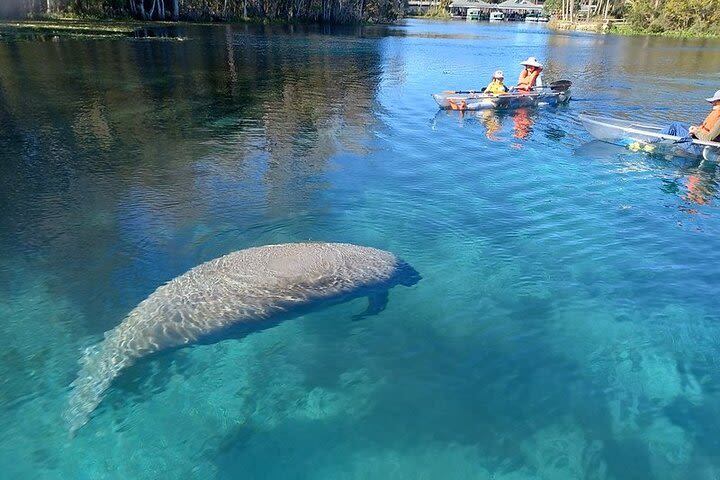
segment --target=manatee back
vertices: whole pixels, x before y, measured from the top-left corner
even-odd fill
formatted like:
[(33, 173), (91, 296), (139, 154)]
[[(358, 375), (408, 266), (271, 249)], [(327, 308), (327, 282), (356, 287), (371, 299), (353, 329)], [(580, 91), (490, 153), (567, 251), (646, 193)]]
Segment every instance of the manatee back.
[(131, 342), (123, 348), (145, 355), (152, 350), (187, 344), (214, 332), (240, 323), (261, 321), (299, 306), (338, 297), (388, 282), (396, 273), (400, 262), (393, 254), (377, 249), (347, 244), (321, 243), (298, 243), (264, 246), (237, 251), (204, 263), (163, 285), (133, 310), (122, 324), (110, 333), (110, 337), (119, 337), (120, 343)]

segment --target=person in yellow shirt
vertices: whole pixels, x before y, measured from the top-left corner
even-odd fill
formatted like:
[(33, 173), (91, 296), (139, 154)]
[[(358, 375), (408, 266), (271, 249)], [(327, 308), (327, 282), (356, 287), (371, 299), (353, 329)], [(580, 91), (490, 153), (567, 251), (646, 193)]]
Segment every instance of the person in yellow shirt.
[(508, 87), (504, 85), (504, 73), (500, 70), (498, 70), (493, 73), (492, 79), (484, 91), (484, 93), (489, 94), (502, 94), (508, 92)]

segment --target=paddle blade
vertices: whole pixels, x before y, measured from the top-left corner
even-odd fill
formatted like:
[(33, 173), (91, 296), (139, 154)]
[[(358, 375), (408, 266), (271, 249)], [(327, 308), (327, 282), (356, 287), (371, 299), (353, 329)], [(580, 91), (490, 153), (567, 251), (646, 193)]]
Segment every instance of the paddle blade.
[(571, 87), (572, 83), (571, 81), (567, 80), (558, 80), (560, 81), (552, 82), (549, 86), (552, 91), (566, 91)]

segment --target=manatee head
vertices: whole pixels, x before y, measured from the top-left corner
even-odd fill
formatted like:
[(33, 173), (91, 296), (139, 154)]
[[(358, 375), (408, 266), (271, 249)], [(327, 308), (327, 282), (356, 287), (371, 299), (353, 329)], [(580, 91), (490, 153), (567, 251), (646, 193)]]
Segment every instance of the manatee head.
[(397, 284), (409, 287), (414, 285), (419, 282), (422, 278), (418, 271), (408, 263), (403, 260), (399, 259), (396, 270), (396, 280)]

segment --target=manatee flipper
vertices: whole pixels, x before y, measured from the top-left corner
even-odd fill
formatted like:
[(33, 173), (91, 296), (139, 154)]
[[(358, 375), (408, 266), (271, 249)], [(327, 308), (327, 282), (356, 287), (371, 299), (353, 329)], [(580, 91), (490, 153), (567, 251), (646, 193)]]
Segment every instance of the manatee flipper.
[(385, 309), (387, 305), (389, 297), (389, 292), (386, 290), (381, 292), (375, 292), (369, 295), (368, 296), (368, 307), (363, 313), (353, 316), (353, 321), (361, 320), (370, 316), (377, 315)]

